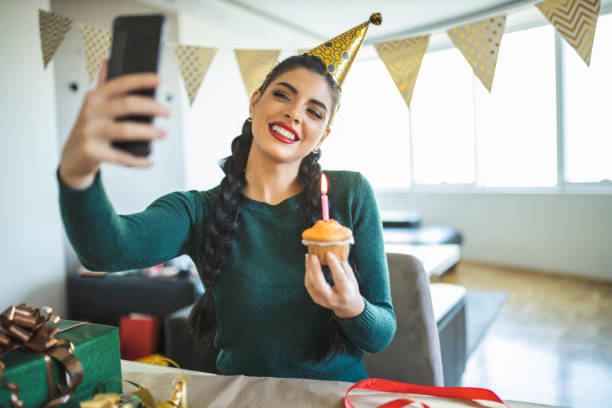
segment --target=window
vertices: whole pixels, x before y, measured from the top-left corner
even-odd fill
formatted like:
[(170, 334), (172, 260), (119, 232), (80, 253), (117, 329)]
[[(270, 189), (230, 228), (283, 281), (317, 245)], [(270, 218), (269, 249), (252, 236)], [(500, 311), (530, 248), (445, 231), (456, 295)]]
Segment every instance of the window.
[(516, 187), (555, 186), (557, 182), (556, 88), (555, 71), (554, 28), (549, 25), (507, 34), (502, 39), (491, 95), (477, 78), (475, 82), (476, 127), (477, 133), (478, 184), (489, 187)]
[(376, 59), (355, 64), (344, 82), (340, 108), (332, 124), (330, 134), (322, 146), (323, 153), (321, 162), (324, 169), (347, 169), (362, 172), (376, 188), (407, 188), (410, 184), (409, 154), (410, 150), (408, 109), (382, 61)]
[(400, 189), (415, 185), (455, 184), (488, 187), (555, 187), (570, 183), (598, 183), (612, 180), (612, 131), (607, 100), (612, 94), (612, 14), (599, 15), (590, 66), (586, 66), (575, 50), (556, 34), (553, 26), (546, 22), (536, 27), (505, 34), (502, 41), (491, 94), (482, 85), (461, 53), (454, 47), (428, 52), (424, 56), (409, 110), (379, 58), (356, 63), (345, 83), (343, 99), (329, 139), (323, 145), (325, 168), (342, 168), (362, 171), (377, 189)]
[(595, 34), (590, 66), (588, 68), (577, 52), (563, 41), (563, 67), (565, 75), (564, 88), (565, 116), (565, 182), (599, 182), (605, 180), (612, 180), (612, 130), (609, 100), (612, 94), (612, 52), (612, 14), (599, 16)]
[(473, 183), (475, 176), (474, 145), (473, 76), (472, 69), (458, 50), (453, 48), (441, 51), (425, 53), (415, 87), (411, 104), (411, 131), (414, 166), (414, 179), (416, 183), (428, 184), (443, 183)]

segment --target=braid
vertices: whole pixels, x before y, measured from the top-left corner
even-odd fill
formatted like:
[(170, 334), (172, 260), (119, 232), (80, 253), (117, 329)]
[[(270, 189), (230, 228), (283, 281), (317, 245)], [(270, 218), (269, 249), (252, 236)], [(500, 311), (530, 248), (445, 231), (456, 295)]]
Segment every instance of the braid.
[(318, 161), (321, 155), (320, 151), (316, 153), (313, 151), (305, 157), (301, 161), (298, 173), (298, 181), (302, 184), (308, 205), (305, 211), (305, 219), (306, 225), (313, 225), (318, 219), (321, 212), (320, 201), (320, 190), (318, 182), (319, 182), (321, 175), (321, 167)]
[(234, 236), (240, 225), (239, 215), (244, 203), (243, 190), (246, 186), (245, 169), (253, 138), (251, 124), (248, 120), (243, 125), (242, 134), (233, 140), (231, 146), (232, 155), (227, 157), (221, 161), (221, 167), (226, 175), (221, 182), (221, 191), (209, 216), (204, 236), (205, 241), (201, 259), (202, 274), (201, 278), (206, 288), (205, 293), (193, 307), (189, 317), (189, 323), (191, 330), (199, 336), (209, 348), (213, 342), (216, 331), (216, 318), (214, 301), (212, 293), (216, 280), (220, 275), (223, 264), (227, 261)]

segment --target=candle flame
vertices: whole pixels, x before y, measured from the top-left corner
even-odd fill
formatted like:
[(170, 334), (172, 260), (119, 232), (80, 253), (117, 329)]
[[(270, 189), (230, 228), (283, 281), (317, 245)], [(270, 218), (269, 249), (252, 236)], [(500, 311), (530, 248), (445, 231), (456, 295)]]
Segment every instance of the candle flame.
[(328, 186), (327, 179), (324, 173), (321, 176), (321, 191), (323, 195), (327, 194)]

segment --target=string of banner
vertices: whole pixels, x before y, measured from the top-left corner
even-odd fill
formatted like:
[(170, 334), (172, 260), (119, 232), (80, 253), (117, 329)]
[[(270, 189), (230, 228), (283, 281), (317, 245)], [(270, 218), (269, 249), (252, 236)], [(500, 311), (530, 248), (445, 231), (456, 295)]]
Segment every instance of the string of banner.
[[(507, 14), (500, 15), (464, 24), (447, 30), (448, 35), (454, 45), (463, 55), (483, 85), (490, 93)], [(600, 0), (543, 0), (535, 5), (561, 36), (589, 66), (597, 20), (600, 9)], [(373, 44), (408, 107), (410, 102), (420, 67), (429, 42), (430, 34)], [(216, 53), (216, 48), (178, 44), (174, 47), (180, 71), (191, 105), (195, 99), (204, 77)], [(248, 95), (255, 91), (277, 61), (281, 50), (256, 49), (235, 49), (235, 55)], [(44, 67), (51, 61), (73, 23), (72, 19), (47, 11), (39, 10), (39, 25)], [(111, 43), (111, 31), (80, 23), (89, 82), (92, 83), (103, 59), (108, 55)]]

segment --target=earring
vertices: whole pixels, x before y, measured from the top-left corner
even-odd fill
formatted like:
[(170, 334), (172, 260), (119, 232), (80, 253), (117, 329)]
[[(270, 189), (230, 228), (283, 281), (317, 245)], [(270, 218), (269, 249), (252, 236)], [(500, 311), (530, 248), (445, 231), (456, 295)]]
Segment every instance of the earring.
[(252, 122), (251, 123), (253, 122), (253, 115), (251, 112), (249, 115), (248, 122)]
[(321, 148), (318, 146), (312, 150), (312, 154), (313, 153), (318, 155), (319, 154), (321, 154)]

